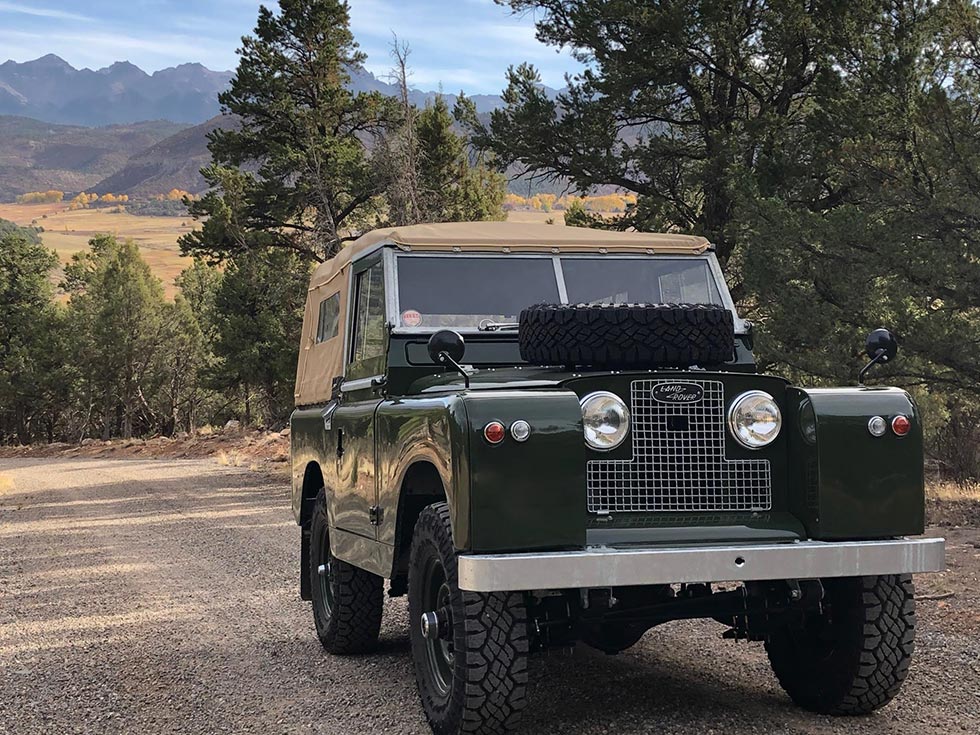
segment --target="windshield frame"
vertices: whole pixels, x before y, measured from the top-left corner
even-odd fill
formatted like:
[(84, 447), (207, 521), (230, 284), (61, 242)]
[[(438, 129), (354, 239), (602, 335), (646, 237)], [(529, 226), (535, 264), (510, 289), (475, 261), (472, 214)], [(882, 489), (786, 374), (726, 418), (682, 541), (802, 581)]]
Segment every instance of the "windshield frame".
[[(552, 261), (562, 305), (569, 303), (561, 259), (672, 260), (692, 261), (697, 260), (706, 262), (724, 306), (733, 314), (736, 334), (746, 334), (746, 321), (739, 317), (716, 255), (711, 251), (698, 255), (658, 255), (622, 253), (604, 254), (600, 252), (588, 253), (502, 253), (498, 251), (478, 251), (456, 252), (413, 250), (408, 252), (393, 248), (385, 248), (385, 269), (388, 288), (387, 300), (388, 316), (392, 334), (427, 335), (437, 330), (432, 326), (409, 327), (399, 326), (400, 317), (398, 263), (403, 258), (422, 257), (456, 259), (495, 257), (505, 259), (543, 259)], [(475, 327), (461, 327), (454, 330), (462, 334), (487, 334)]]

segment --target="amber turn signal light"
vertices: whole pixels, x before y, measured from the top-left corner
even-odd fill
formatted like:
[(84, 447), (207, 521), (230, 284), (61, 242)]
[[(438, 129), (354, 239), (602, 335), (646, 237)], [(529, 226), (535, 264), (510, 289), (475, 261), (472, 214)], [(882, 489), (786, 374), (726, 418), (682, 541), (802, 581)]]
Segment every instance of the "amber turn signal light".
[(907, 435), (911, 429), (911, 423), (907, 416), (902, 415), (898, 415), (891, 421), (891, 427), (894, 434), (901, 437)]
[(505, 427), (498, 421), (493, 421), (486, 425), (484, 432), (485, 439), (491, 444), (495, 445), (501, 443), (505, 437)]

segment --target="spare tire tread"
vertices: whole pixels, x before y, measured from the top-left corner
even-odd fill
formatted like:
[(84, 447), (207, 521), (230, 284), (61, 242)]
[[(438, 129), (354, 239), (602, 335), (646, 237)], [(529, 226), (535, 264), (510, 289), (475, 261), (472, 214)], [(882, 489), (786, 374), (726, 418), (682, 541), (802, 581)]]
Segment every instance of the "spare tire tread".
[(700, 304), (584, 304), (569, 305), (538, 304), (523, 310), (520, 316), (519, 342), (522, 358), (531, 364), (546, 365), (584, 365), (614, 368), (684, 367), (722, 364), (733, 360), (735, 350), (733, 314), (725, 307)]

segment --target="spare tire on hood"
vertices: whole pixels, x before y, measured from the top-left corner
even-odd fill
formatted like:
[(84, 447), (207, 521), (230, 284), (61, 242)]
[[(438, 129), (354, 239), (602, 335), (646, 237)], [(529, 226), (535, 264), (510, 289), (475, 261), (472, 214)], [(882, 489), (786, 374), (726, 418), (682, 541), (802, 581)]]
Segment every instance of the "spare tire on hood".
[(732, 360), (735, 354), (734, 319), (731, 311), (722, 306), (695, 304), (584, 304), (568, 305), (538, 304), (521, 311), (519, 329), (519, 344), (522, 358), (529, 363), (539, 365), (589, 366), (624, 369), (718, 365)]

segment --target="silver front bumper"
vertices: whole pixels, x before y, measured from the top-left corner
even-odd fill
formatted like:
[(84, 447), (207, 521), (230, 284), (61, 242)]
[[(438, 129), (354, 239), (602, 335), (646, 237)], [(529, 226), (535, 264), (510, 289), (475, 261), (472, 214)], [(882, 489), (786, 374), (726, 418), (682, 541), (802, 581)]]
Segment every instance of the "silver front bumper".
[(853, 542), (827, 542), (811, 541), (777, 544), (730, 546), (701, 546), (631, 549), (598, 547), (581, 551), (476, 555), (460, 555), (459, 560), (459, 587), (465, 590), (480, 592), (568, 589), (680, 583), (699, 583), (864, 576), (903, 573), (937, 572), (945, 570), (945, 540), (932, 538)]

